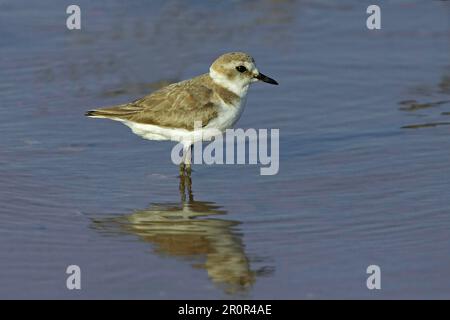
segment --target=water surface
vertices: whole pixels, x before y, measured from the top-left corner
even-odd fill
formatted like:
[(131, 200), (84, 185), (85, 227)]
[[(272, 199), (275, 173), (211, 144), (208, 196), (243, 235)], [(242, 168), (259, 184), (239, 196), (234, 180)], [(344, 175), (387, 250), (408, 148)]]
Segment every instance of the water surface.
[[(442, 1), (389, 1), (382, 5), (382, 30), (370, 31), (365, 28), (367, 1), (235, 1), (206, 4), (199, 1), (109, 1), (105, 2), (77, 1), (82, 9), (82, 31), (70, 31), (65, 28), (65, 8), (72, 3), (47, 0), (34, 3), (24, 0), (0, 2), (0, 216), (0, 297), (8, 298), (450, 298), (450, 138), (449, 2)], [(280, 172), (275, 176), (259, 176), (259, 166), (195, 166), (191, 179), (178, 178), (178, 169), (170, 160), (171, 143), (144, 141), (119, 123), (83, 118), (86, 109), (128, 102), (166, 84), (207, 72), (210, 63), (221, 53), (238, 50), (252, 53), (261, 71), (281, 82), (278, 87), (257, 83), (250, 90), (245, 111), (237, 126), (241, 128), (280, 128)], [(82, 291), (67, 291), (65, 268), (72, 263), (82, 267)], [(369, 291), (366, 287), (366, 268), (375, 263), (382, 269), (382, 291)]]

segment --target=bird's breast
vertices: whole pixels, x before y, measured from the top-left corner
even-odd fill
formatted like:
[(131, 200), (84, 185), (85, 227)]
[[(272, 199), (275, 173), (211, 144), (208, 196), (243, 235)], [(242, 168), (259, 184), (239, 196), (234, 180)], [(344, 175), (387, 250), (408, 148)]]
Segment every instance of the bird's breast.
[(246, 102), (246, 98), (245, 96), (239, 99), (234, 103), (231, 104), (223, 102), (219, 103), (219, 110), (216, 118), (209, 123), (206, 127), (209, 128), (215, 128), (221, 130), (219, 131), (224, 131), (229, 128), (232, 128), (241, 116)]

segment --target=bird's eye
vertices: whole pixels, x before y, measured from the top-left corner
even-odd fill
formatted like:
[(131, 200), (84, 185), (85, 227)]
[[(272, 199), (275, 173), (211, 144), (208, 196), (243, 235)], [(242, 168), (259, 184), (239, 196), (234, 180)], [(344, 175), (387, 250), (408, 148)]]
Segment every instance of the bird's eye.
[(236, 69), (238, 71), (241, 73), (245, 72), (246, 71), (247, 71), (246, 67), (244, 66), (237, 66)]

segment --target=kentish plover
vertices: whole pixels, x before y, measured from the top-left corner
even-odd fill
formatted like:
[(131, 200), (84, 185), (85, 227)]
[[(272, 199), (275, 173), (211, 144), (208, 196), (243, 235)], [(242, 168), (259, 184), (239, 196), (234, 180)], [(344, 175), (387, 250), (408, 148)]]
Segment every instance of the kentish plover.
[(106, 118), (121, 122), (131, 128), (134, 133), (148, 140), (167, 140), (178, 141), (183, 144), (184, 161), (180, 166), (181, 171), (188, 170), (190, 173), (191, 155), (191, 147), (194, 142), (202, 140), (207, 140), (233, 126), (241, 116), (244, 106), (249, 85), (253, 82), (260, 80), (267, 83), (277, 85), (276, 81), (259, 72), (255, 65), (255, 61), (250, 55), (240, 52), (232, 52), (220, 56), (211, 66), (208, 73), (187, 80), (172, 84), (133, 102), (105, 108), (88, 111), (85, 116), (96, 118)]

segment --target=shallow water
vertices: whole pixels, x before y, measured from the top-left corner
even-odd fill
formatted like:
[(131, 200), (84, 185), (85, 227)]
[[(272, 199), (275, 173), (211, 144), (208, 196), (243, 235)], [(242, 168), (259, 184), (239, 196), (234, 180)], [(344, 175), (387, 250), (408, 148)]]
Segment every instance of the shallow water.
[[(32, 3), (23, 0), (0, 2), (0, 202), (0, 298), (450, 298), (450, 170), (450, 125), (449, 1), (390, 1), (382, 5), (382, 30), (370, 31), (365, 28), (367, 2), (361, 1), (234, 1), (205, 6), (201, 1), (183, 2), (111, 1), (103, 2), (77, 1), (82, 10), (82, 31), (68, 31), (65, 26), (67, 4), (49, 0)], [(237, 50), (252, 53), (261, 71), (281, 82), (278, 87), (257, 83), (251, 88), (239, 128), (280, 128), (280, 172), (273, 176), (260, 176), (258, 166), (195, 166), (191, 181), (178, 178), (178, 169), (170, 160), (171, 143), (145, 141), (130, 133), (129, 129), (117, 123), (84, 118), (83, 113), (90, 108), (127, 102), (168, 83), (206, 72), (211, 61), (222, 53)], [(82, 291), (66, 290), (66, 267), (72, 263), (82, 267)], [(382, 291), (366, 289), (366, 267), (374, 263), (382, 267)]]

